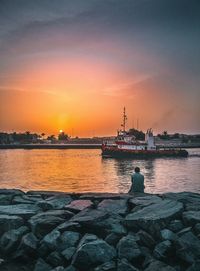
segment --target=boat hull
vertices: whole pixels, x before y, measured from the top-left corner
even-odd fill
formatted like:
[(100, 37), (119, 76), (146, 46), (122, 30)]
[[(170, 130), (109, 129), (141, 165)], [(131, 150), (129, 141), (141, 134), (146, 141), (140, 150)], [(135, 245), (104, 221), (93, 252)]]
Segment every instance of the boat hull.
[(117, 148), (111, 147), (102, 147), (102, 156), (104, 157), (123, 158), (149, 158), (154, 157), (152, 158), (161, 157), (186, 157), (188, 156), (188, 152), (186, 150), (178, 149), (173, 149), (153, 150), (121, 150)]

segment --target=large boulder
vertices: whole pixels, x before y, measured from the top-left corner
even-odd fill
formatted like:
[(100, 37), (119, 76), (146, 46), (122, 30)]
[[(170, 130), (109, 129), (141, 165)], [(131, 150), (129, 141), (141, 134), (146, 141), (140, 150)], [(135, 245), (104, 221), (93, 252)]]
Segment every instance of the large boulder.
[(47, 263), (54, 267), (56, 267), (60, 265), (62, 265), (60, 266), (64, 265), (65, 261), (64, 256), (63, 258), (62, 254), (57, 251), (54, 251), (52, 252), (48, 255), (46, 259)]
[(69, 216), (71, 217), (71, 214), (67, 214), (66, 212), (68, 211), (46, 211), (48, 212), (43, 212), (38, 214), (34, 216), (28, 221), (34, 234), (39, 238), (41, 238), (43, 237), (54, 229), (60, 224), (65, 222), (68, 215)]
[(76, 222), (67, 221), (61, 224), (56, 227), (56, 230), (59, 230), (61, 233), (65, 231), (79, 231), (81, 227), (81, 225), (80, 224)]
[(172, 243), (168, 240), (164, 240), (166, 241), (163, 241), (157, 244), (153, 252), (154, 257), (159, 260), (163, 261), (167, 260), (167, 259), (170, 255), (172, 252)]
[(65, 206), (65, 210), (66, 209), (75, 213), (77, 213), (85, 209), (93, 206), (93, 204), (91, 200), (87, 200), (81, 199), (83, 200), (74, 200), (69, 204)]
[(114, 261), (110, 261), (110, 262), (103, 263), (103, 264), (95, 268), (94, 271), (116, 271), (116, 265)]
[(175, 200), (183, 203), (186, 209), (186, 210), (195, 211), (199, 210), (200, 212), (200, 194), (196, 193), (188, 192), (182, 192), (178, 193), (167, 193), (163, 195), (163, 197)]
[(48, 271), (52, 270), (52, 267), (48, 264), (41, 258), (39, 258), (36, 263), (35, 266), (34, 271)]
[(118, 257), (122, 259), (123, 258), (127, 259), (128, 261), (132, 261), (134, 260), (142, 257), (142, 254), (140, 249), (138, 245), (134, 236), (128, 235), (120, 239), (119, 243), (117, 245)]
[(8, 254), (13, 252), (16, 250), (20, 243), (22, 236), (28, 232), (29, 230), (26, 226), (22, 226), (22, 227), (5, 232), (2, 236), (0, 240), (0, 249), (3, 254)]
[(183, 221), (184, 221), (186, 225), (194, 226), (196, 223), (200, 223), (200, 211), (185, 211), (187, 212), (183, 212)]
[(173, 232), (176, 232), (174, 233), (181, 231), (184, 227), (184, 226), (181, 220), (175, 219), (176, 220), (172, 220), (168, 225), (167, 228)]
[(115, 214), (125, 215), (127, 211), (127, 199), (114, 200), (112, 199), (106, 199), (102, 201), (101, 201), (98, 206), (98, 210), (102, 210), (112, 214), (114, 213)]
[(21, 241), (19, 249), (20, 249), (26, 254), (31, 255), (36, 254), (39, 243), (39, 241), (35, 235), (31, 232), (32, 233), (28, 233), (23, 236)]
[(13, 195), (11, 194), (0, 194), (0, 205), (9, 205), (11, 202)]
[(4, 215), (0, 215), (0, 236), (5, 232), (12, 229), (16, 229), (20, 227), (21, 226), (23, 226), (24, 222), (22, 218), (18, 216)]
[(129, 228), (136, 229), (142, 229), (155, 236), (158, 236), (158, 232), (166, 226), (172, 219), (179, 218), (183, 209), (183, 204), (172, 200), (167, 200), (167, 199), (154, 204), (149, 205), (135, 212), (128, 214), (125, 219), (125, 223)]
[(68, 231), (64, 231), (66, 232), (63, 232), (61, 236), (60, 236), (58, 241), (58, 245), (57, 249), (60, 251), (62, 251), (68, 248), (72, 247), (76, 247), (78, 243), (81, 236), (78, 232)]
[(156, 260), (154, 262), (153, 260), (145, 270), (146, 271), (176, 271), (176, 269), (160, 261)]
[(39, 208), (31, 204), (18, 204), (14, 205), (10, 205), (0, 206), (0, 214), (11, 215), (15, 215), (25, 218), (23, 219), (28, 219), (32, 216), (39, 212), (40, 210)]
[(200, 259), (200, 241), (193, 233), (189, 231), (182, 235), (177, 239), (175, 243), (176, 247), (176, 255), (183, 261), (190, 264), (194, 263), (196, 260)]
[(96, 239), (96, 240), (85, 243), (84, 244), (79, 246), (73, 258), (72, 264), (76, 267), (81, 269), (82, 270), (87, 270), (92, 267), (98, 266), (98, 265), (109, 261), (116, 257), (116, 252), (114, 248), (101, 239)]
[(136, 268), (130, 263), (130, 261), (129, 263), (127, 259), (119, 259), (117, 263), (117, 271), (140, 271)]
[(128, 201), (130, 208), (140, 207), (137, 209), (139, 209), (149, 206), (153, 204), (157, 204), (161, 202), (162, 200), (159, 196), (153, 195), (148, 195), (144, 196), (136, 197), (129, 199), (129, 201)]
[(139, 239), (139, 244), (143, 245), (151, 249), (153, 249), (155, 247), (156, 243), (154, 239), (151, 235), (146, 232), (142, 230), (141, 229), (138, 233), (139, 238), (140, 240)]
[(58, 244), (58, 240), (59, 240), (61, 234), (60, 233), (58, 230), (53, 230), (53, 231), (49, 233), (45, 236), (44, 237), (41, 241), (41, 246), (42, 244), (43, 248), (50, 250), (55, 250)]
[(69, 204), (72, 200), (72, 198), (68, 195), (56, 195), (58, 196), (53, 196), (46, 199), (46, 201), (50, 204), (51, 204), (53, 209), (62, 209), (66, 206), (65, 205)]

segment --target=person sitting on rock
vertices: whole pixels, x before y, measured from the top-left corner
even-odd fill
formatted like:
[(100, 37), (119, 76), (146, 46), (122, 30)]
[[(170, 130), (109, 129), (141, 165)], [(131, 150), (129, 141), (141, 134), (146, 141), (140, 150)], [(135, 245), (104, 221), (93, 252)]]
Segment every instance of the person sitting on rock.
[(145, 189), (144, 182), (144, 176), (140, 173), (140, 169), (139, 167), (135, 167), (135, 172), (131, 177), (132, 184), (130, 189), (128, 193), (132, 193), (137, 192), (144, 193), (144, 187)]

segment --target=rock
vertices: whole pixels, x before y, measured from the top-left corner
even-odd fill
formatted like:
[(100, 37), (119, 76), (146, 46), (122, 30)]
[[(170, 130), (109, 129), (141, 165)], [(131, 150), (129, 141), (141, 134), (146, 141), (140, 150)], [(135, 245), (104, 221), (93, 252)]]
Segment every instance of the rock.
[(171, 251), (172, 253), (172, 243), (168, 240), (164, 241), (163, 241), (157, 244), (153, 252), (153, 255), (156, 259), (161, 260), (166, 260), (168, 256), (170, 256)]
[(180, 202), (184, 204), (186, 209), (186, 210), (195, 211), (199, 210), (200, 212), (200, 194), (189, 192), (182, 192), (178, 193), (167, 193), (163, 195), (166, 198), (172, 199)]
[(57, 226), (60, 224), (65, 222), (67, 218), (67, 217), (71, 217), (71, 213), (65, 213), (69, 211), (60, 211), (56, 210), (58, 211), (49, 211), (40, 213), (34, 216), (28, 221), (34, 234), (39, 238), (41, 238), (50, 232)]
[(114, 261), (110, 261), (110, 262), (103, 263), (103, 264), (95, 268), (94, 271), (116, 271), (116, 265)]
[(163, 200), (158, 203), (152, 204), (137, 211), (133, 213), (128, 214), (125, 219), (125, 223), (129, 228), (136, 229), (141, 229), (141, 228), (149, 233), (154, 236), (159, 237), (158, 232), (166, 226), (172, 219), (177, 218), (180, 216), (183, 209), (183, 207), (182, 203), (173, 201), (171, 200)]
[(136, 242), (135, 238), (133, 236), (127, 235), (129, 236), (122, 237), (117, 246), (118, 256), (118, 257), (122, 259), (122, 258), (126, 258), (128, 261), (132, 261), (136, 259), (141, 257), (142, 255), (141, 251), (137, 243)]
[(25, 218), (23, 219), (28, 219), (32, 216), (36, 214), (40, 209), (37, 207), (31, 204), (18, 204), (14, 205), (8, 205), (0, 206), (0, 214), (11, 215), (15, 215)]
[(200, 240), (191, 232), (186, 232), (186, 233), (182, 235), (177, 239), (175, 243), (176, 247), (176, 253), (178, 257), (182, 260), (187, 263), (192, 264), (197, 260), (200, 259)]
[(43, 210), (44, 211), (50, 210), (53, 209), (53, 204), (52, 204), (45, 200), (40, 200), (42, 201), (39, 201), (36, 203), (36, 207), (37, 206)]
[(11, 202), (13, 196), (11, 195), (13, 194), (0, 194), (0, 205), (9, 205)]
[(78, 248), (79, 248), (83, 245), (90, 242), (98, 240), (98, 237), (97, 236), (93, 234), (88, 234), (88, 233), (84, 235), (79, 243)]
[(77, 269), (73, 266), (72, 265), (68, 266), (68, 267), (63, 270), (65, 271), (77, 271)]
[(194, 228), (194, 231), (197, 235), (200, 234), (200, 223), (197, 223)]
[(197, 260), (193, 265), (189, 267), (186, 271), (200, 271), (200, 260)]
[(4, 215), (0, 215), (0, 236), (5, 232), (8, 230), (20, 228), (18, 227), (23, 226), (24, 222), (22, 218), (18, 216)]
[(116, 257), (116, 252), (114, 248), (106, 243), (106, 242), (100, 239), (97, 239), (97, 240), (85, 243), (78, 248), (73, 258), (72, 264), (76, 267), (81, 269), (86, 270), (90, 268), (109, 261)]
[(182, 230), (184, 227), (184, 226), (181, 220), (172, 220), (167, 227), (167, 228), (173, 232), (175, 232), (175, 233)]
[(98, 206), (98, 210), (100, 210), (105, 211), (112, 214), (114, 213), (115, 214), (125, 215), (127, 211), (127, 199), (114, 200), (112, 199), (106, 199), (102, 201), (101, 201)]
[(17, 229), (14, 229), (4, 233), (1, 238), (0, 241), (0, 250), (5, 254), (14, 252), (17, 248), (21, 240), (22, 236), (28, 232), (30, 230), (25, 226), (23, 226)]
[(76, 250), (76, 247), (69, 247), (67, 248), (61, 252), (62, 256), (69, 262), (72, 258), (72, 257), (74, 254)]
[(21, 194), (20, 196), (15, 196), (12, 201), (12, 204), (34, 204), (34, 202), (30, 201), (32, 200), (22, 198)]
[(152, 262), (151, 262), (147, 268), (146, 267), (145, 271), (177, 271), (174, 268), (160, 261), (156, 261), (156, 260)]
[(156, 243), (152, 236), (146, 232), (142, 230), (141, 230), (138, 232), (139, 240), (140, 238), (139, 242), (140, 244), (145, 246), (151, 249), (155, 247)]
[(56, 267), (60, 265), (62, 265), (60, 266), (64, 265), (64, 259), (62, 255), (58, 252), (56, 251), (54, 251), (50, 253), (46, 259), (47, 263), (49, 263), (51, 266)]
[(92, 201), (96, 200), (113, 199), (129, 198), (130, 196), (131, 195), (124, 194), (108, 193), (86, 193), (82, 195), (81, 194), (80, 199), (88, 199)]
[(99, 222), (108, 217), (109, 217), (109, 214), (106, 212), (94, 209), (90, 209), (86, 208), (77, 214), (72, 217), (70, 221), (73, 222), (77, 222), (82, 225), (89, 225), (94, 222)]
[(65, 271), (64, 267), (62, 266), (57, 266), (57, 267), (51, 270), (52, 271)]
[(58, 230), (54, 230), (52, 231), (46, 235), (44, 235), (46, 236), (42, 239), (41, 244), (43, 247), (44, 249), (44, 247), (48, 250), (55, 250), (57, 248), (58, 242), (59, 239), (61, 235), (59, 231)]
[(16, 189), (0, 189), (0, 194), (8, 195), (12, 195), (13, 197), (17, 195), (24, 195), (24, 192), (20, 190)]
[(66, 209), (75, 213), (77, 213), (89, 207), (92, 207), (93, 205), (92, 201), (90, 200), (85, 200), (81, 199), (83, 200), (74, 200), (69, 204), (65, 206), (65, 210)]
[(46, 199), (46, 201), (52, 205), (53, 209), (61, 209), (65, 207), (65, 205), (69, 204), (72, 200), (72, 198), (68, 195), (59, 195), (57, 196), (53, 196)]
[(134, 198), (129, 199), (129, 204), (130, 208), (141, 207), (138, 209), (141, 209), (145, 207), (149, 206), (153, 204), (158, 204), (163, 201), (162, 200), (160, 197), (153, 195), (148, 195), (146, 196), (142, 196)]
[(139, 270), (130, 264), (127, 260), (128, 259), (120, 259), (119, 261), (118, 259), (117, 270), (118, 271), (139, 271)]
[(66, 221), (68, 222), (65, 222), (56, 227), (56, 230), (58, 230), (62, 233), (65, 231), (79, 231), (81, 227), (82, 226), (78, 223), (76, 222), (72, 222)]
[(19, 247), (14, 256), (15, 259), (19, 258), (22, 259), (26, 259), (30, 257), (33, 258), (37, 255), (37, 249), (39, 242), (35, 235), (31, 232), (23, 236)]
[(59, 239), (59, 243), (57, 249), (60, 251), (62, 251), (68, 248), (72, 247), (76, 247), (81, 236), (78, 232), (68, 231), (64, 231), (66, 232), (63, 232)]
[(186, 233), (190, 232), (192, 229), (192, 227), (186, 227), (188, 228), (183, 228), (182, 230), (177, 233), (178, 237), (180, 237)]
[(183, 212), (183, 220), (186, 225), (193, 226), (197, 223), (200, 223), (200, 211), (186, 211), (188, 212)]
[(163, 241), (167, 240), (171, 241), (175, 241), (177, 237), (177, 235), (171, 231), (167, 229), (163, 229), (161, 232), (161, 236), (162, 240), (165, 240)]
[(119, 241), (123, 236), (122, 234), (113, 233), (111, 232), (110, 234), (106, 236), (105, 241), (109, 244), (113, 246), (116, 246)]
[(41, 258), (39, 258), (36, 263), (35, 266), (34, 271), (48, 271), (52, 270), (52, 267), (48, 264)]

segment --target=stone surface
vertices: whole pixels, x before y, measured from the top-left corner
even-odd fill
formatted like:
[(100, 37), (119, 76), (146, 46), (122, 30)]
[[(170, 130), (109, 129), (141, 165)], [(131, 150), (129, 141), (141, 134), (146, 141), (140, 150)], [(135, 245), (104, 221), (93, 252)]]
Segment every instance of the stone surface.
[(129, 261), (131, 261), (138, 258), (142, 256), (141, 250), (136, 242), (135, 238), (133, 236), (129, 235), (122, 238), (119, 242), (117, 246), (118, 257), (122, 259), (122, 258), (126, 258)]
[(161, 232), (161, 236), (162, 240), (166, 240), (175, 241), (177, 237), (177, 235), (171, 231), (167, 229), (163, 229)]
[(9, 205), (11, 202), (13, 196), (11, 195), (13, 194), (0, 194), (0, 205)]
[(116, 271), (116, 265), (114, 261), (110, 261), (110, 262), (103, 263), (103, 264), (95, 268), (94, 271)]
[(200, 211), (186, 211), (188, 212), (183, 212), (183, 220), (186, 225), (193, 226), (197, 223), (200, 223)]
[(126, 260), (128, 259), (120, 259), (119, 261), (118, 259), (117, 267), (117, 271), (140, 271), (132, 265), (131, 264), (131, 263)]
[(200, 240), (191, 232), (186, 232), (186, 233), (182, 235), (177, 239), (175, 243), (176, 245), (176, 253), (177, 255), (181, 260), (186, 262), (190, 264), (194, 263), (196, 260), (200, 259)]
[(149, 264), (149, 266), (144, 270), (147, 271), (176, 271), (173, 267), (169, 266), (164, 263), (160, 261), (153, 261), (153, 262)]
[(65, 210), (66, 209), (75, 213), (77, 213), (87, 208), (92, 206), (93, 204), (91, 200), (87, 200), (81, 199), (83, 200), (74, 200), (69, 204), (65, 206)]
[(190, 211), (194, 210), (195, 211), (199, 210), (200, 212), (200, 194), (188, 192), (181, 192), (179, 193), (167, 193), (163, 195), (165, 198), (169, 198), (183, 203), (185, 206), (186, 210)]
[(153, 252), (153, 256), (157, 259), (162, 261), (162, 260), (164, 261), (169, 257), (171, 252), (172, 252), (172, 243), (168, 240), (164, 241), (163, 241), (157, 244)]
[(115, 199), (104, 199), (104, 200), (100, 202), (98, 206), (98, 210), (106, 211), (107, 212), (113, 214), (113, 213), (116, 214), (125, 215), (127, 211), (127, 199), (113, 200)]
[(140, 241), (140, 244), (150, 248), (151, 249), (155, 247), (156, 243), (154, 239), (151, 235), (146, 232), (142, 230), (141, 229), (138, 233), (140, 239), (139, 243)]
[(57, 246), (60, 251), (62, 251), (66, 249), (71, 247), (75, 247), (77, 245), (80, 238), (81, 237), (80, 233), (71, 231), (67, 231), (63, 232), (59, 239), (59, 241), (58, 246)]
[(28, 232), (29, 230), (26, 226), (22, 226), (22, 227), (5, 232), (2, 236), (0, 240), (0, 250), (5, 254), (9, 253), (13, 253), (16, 250), (20, 243), (22, 236)]
[(34, 271), (49, 271), (53, 268), (48, 264), (41, 258), (39, 258), (36, 263), (35, 266)]
[(74, 254), (76, 250), (76, 247), (69, 247), (67, 248), (61, 252), (62, 256), (68, 261), (69, 261), (73, 258), (72, 257)]
[(181, 220), (179, 220), (175, 219), (177, 220), (172, 220), (167, 227), (167, 228), (173, 232), (176, 232), (174, 233), (181, 231), (184, 227), (184, 226)]
[(19, 249), (20, 249), (27, 254), (31, 254), (36, 253), (38, 245), (39, 245), (39, 241), (33, 233), (31, 232), (32, 233), (28, 233), (22, 237), (22, 238)]
[(24, 221), (21, 217), (17, 216), (5, 215), (0, 215), (0, 236), (5, 232), (12, 229), (16, 229), (20, 227), (21, 226), (23, 226), (24, 222)]
[(97, 240), (85, 243), (79, 247), (75, 254), (72, 262), (74, 266), (81, 269), (86, 270), (90, 268), (109, 261), (116, 257), (116, 252), (114, 248), (106, 243), (106, 242), (100, 239), (97, 239)]
[(57, 226), (62, 223), (65, 222), (65, 219), (60, 217), (60, 216), (53, 215), (53, 212), (50, 214), (46, 212), (45, 213), (41, 213), (31, 217), (32, 218), (28, 221), (34, 234), (39, 238), (41, 238), (51, 231)]
[(153, 235), (158, 235), (158, 231), (164, 228), (170, 221), (171, 220), (175, 218), (180, 217), (183, 207), (182, 203), (170, 200), (163, 200), (158, 203), (152, 204), (145, 207), (135, 212), (131, 213), (126, 216), (125, 221), (126, 225), (130, 228), (142, 229)]
[(56, 267), (60, 265), (64, 265), (64, 257), (61, 255), (62, 254), (56, 251), (54, 251), (50, 253), (46, 259), (47, 263), (54, 267)]
[(15, 205), (10, 205), (0, 206), (0, 216), (1, 214), (10, 215), (15, 215), (25, 218), (23, 219), (28, 219), (32, 216), (36, 214), (40, 209), (37, 207), (31, 204), (17, 204)]
[(47, 202), (52, 205), (53, 209), (60, 209), (64, 208), (65, 205), (69, 204), (72, 200), (72, 199), (69, 195), (65, 196), (67, 195), (61, 196), (63, 195), (59, 195), (57, 196), (53, 196), (46, 199)]
[(61, 233), (65, 231), (79, 231), (81, 229), (81, 225), (79, 223), (75, 222), (71, 222), (67, 221), (68, 222), (65, 222), (56, 227), (56, 229), (60, 231)]

